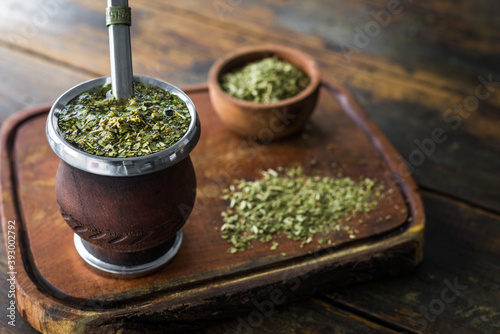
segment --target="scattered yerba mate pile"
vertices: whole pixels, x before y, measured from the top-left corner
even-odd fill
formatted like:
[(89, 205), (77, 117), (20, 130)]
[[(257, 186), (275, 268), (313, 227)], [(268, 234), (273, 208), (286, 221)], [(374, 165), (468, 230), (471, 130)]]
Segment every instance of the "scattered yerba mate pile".
[(319, 176), (306, 176), (301, 168), (281, 168), (276, 171), (271, 169), (261, 172), (263, 177), (254, 181), (238, 180), (223, 192), (222, 199), (229, 201), (227, 209), (222, 212), (223, 224), (220, 229), (223, 237), (232, 245), (229, 252), (234, 253), (250, 248), (253, 240), (259, 240), (263, 242), (272, 242), (270, 249), (277, 249), (279, 243), (272, 239), (283, 234), (290, 239), (300, 242), (302, 246), (311, 242), (318, 235), (318, 243), (331, 243), (330, 235), (336, 231), (346, 231), (350, 238), (355, 238), (354, 233), (347, 224), (342, 225), (342, 221), (349, 221), (355, 217), (357, 213), (368, 213), (378, 205), (378, 201), (384, 196), (382, 192), (384, 187), (376, 184), (374, 179), (364, 178), (357, 183), (347, 176), (338, 178)]

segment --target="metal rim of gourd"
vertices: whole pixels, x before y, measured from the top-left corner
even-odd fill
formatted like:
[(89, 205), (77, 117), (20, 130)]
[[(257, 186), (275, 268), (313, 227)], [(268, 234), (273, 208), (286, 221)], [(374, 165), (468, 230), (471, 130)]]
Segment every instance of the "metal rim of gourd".
[(181, 90), (175, 86), (163, 81), (154, 78), (142, 76), (134, 76), (134, 81), (154, 86), (176, 95), (186, 104), (191, 117), (191, 121), (188, 130), (181, 139), (169, 147), (158, 152), (143, 156), (126, 158), (115, 158), (98, 156), (87, 153), (71, 145), (63, 138), (63, 134), (58, 125), (58, 117), (66, 105), (75, 97), (93, 88), (111, 83), (111, 77), (107, 76), (93, 79), (82, 83), (73, 87), (60, 96), (53, 105), (48, 115), (46, 127), (46, 135), (50, 146), (57, 156), (70, 165), (74, 167), (90, 173), (107, 176), (117, 176), (121, 177), (141, 175), (156, 172), (175, 165), (189, 155), (196, 145), (200, 136), (200, 124), (196, 109), (190, 98)]

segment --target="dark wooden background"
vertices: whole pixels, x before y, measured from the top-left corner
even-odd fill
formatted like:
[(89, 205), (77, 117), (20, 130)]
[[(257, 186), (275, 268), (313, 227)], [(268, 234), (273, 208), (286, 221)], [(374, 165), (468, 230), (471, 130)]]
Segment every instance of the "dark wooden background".
[[(297, 47), (314, 56), (319, 61), (324, 76), (342, 82), (359, 100), (411, 167), (424, 199), (427, 223), (423, 264), (410, 274), (326, 292), (310, 299), (276, 308), (253, 333), (500, 333), (500, 4), (492, 0), (437, 0), (424, 2), (407, 0), (319, 0), (311, 1), (185, 0), (179, 1), (131, 0), (133, 11), (132, 41), (134, 74), (153, 76), (182, 87), (206, 81), (209, 68), (218, 57), (240, 46), (268, 42)], [(0, 8), (0, 121), (25, 108), (52, 102), (67, 89), (82, 81), (109, 73), (107, 32), (104, 21), (105, 1), (47, 0), (1, 0)], [(17, 315), (16, 327), (7, 326), (7, 274), (5, 250), (0, 247), (0, 333), (30, 333), (35, 331)], [(237, 319), (209, 326), (202, 333), (234, 333), (239, 325)], [(447, 139), (439, 143), (432, 140), (435, 129), (443, 129)]]

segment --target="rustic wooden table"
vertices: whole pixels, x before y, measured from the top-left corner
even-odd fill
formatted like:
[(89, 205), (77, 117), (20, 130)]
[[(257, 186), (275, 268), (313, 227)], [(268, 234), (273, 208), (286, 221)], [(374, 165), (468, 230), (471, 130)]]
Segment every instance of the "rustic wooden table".
[[(494, 1), (440, 0), (422, 3), (409, 0), (303, 1), (185, 0), (181, 1), (135, 0), (131, 2), (134, 20), (132, 30), (133, 63), (135, 74), (151, 76), (182, 86), (206, 81), (209, 68), (218, 57), (240, 46), (265, 42), (277, 43), (301, 49), (318, 59), (324, 76), (341, 82), (354, 94), (405, 159), (420, 187), (426, 210), (426, 240), (423, 263), (414, 271), (406, 275), (329, 291), (310, 299), (275, 308), (261, 324), (243, 331), (260, 333), (500, 333), (500, 128), (500, 42), (500, 7)], [(53, 102), (62, 92), (82, 81), (109, 73), (108, 38), (103, 15), (104, 1), (48, 0), (2, 0), (0, 7), (0, 121), (25, 108)], [(7, 263), (4, 247), (0, 247), (0, 298), (1, 304), (0, 333), (31, 333), (36, 331), (17, 314), (15, 327), (9, 325), (7, 315), (8, 298)], [(206, 333), (236, 332), (243, 327), (237, 319), (210, 325), (199, 332)]]

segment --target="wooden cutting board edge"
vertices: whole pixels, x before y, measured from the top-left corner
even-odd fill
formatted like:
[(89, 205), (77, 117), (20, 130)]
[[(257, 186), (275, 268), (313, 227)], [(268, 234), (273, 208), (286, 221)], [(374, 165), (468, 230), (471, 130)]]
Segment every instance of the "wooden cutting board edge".
[[(149, 299), (133, 307), (119, 307), (115, 309), (85, 309), (60, 299), (47, 289), (44, 278), (33, 264), (27, 234), (22, 223), (22, 215), (16, 202), (15, 175), (12, 171), (13, 143), (17, 128), (30, 119), (46, 111), (49, 106), (35, 108), (17, 113), (4, 122), (0, 137), (1, 143), (0, 188), (2, 192), (2, 226), (8, 254), (9, 221), (16, 220), (15, 239), (16, 305), (22, 316), (28, 320), (33, 327), (42, 332), (77, 332), (92, 329), (102, 331), (120, 327), (131, 316), (141, 313), (144, 319), (170, 322), (231, 317), (248, 310), (255, 309), (255, 301), (269, 298), (273, 292), (287, 291), (286, 301), (304, 298), (318, 291), (317, 287), (322, 286), (329, 288), (378, 277), (408, 272), (422, 261), (425, 219), (423, 205), (417, 186), (399, 154), (373, 121), (345, 88), (328, 80), (323, 85), (336, 97), (346, 112), (368, 137), (385, 162), (393, 177), (399, 181), (399, 186), (408, 203), (411, 219), (403, 226), (381, 236), (353, 242), (348, 247), (330, 252), (319, 252), (276, 268), (272, 267), (249, 275), (232, 275), (223, 278), (218, 282), (198, 286), (194, 285), (187, 291), (175, 291), (157, 296), (154, 300)], [(206, 84), (184, 88), (187, 93), (206, 90)], [(348, 275), (337, 275), (335, 269), (350, 267), (354, 270)], [(373, 267), (373, 258), (377, 265)], [(214, 305), (220, 306), (215, 310)]]

